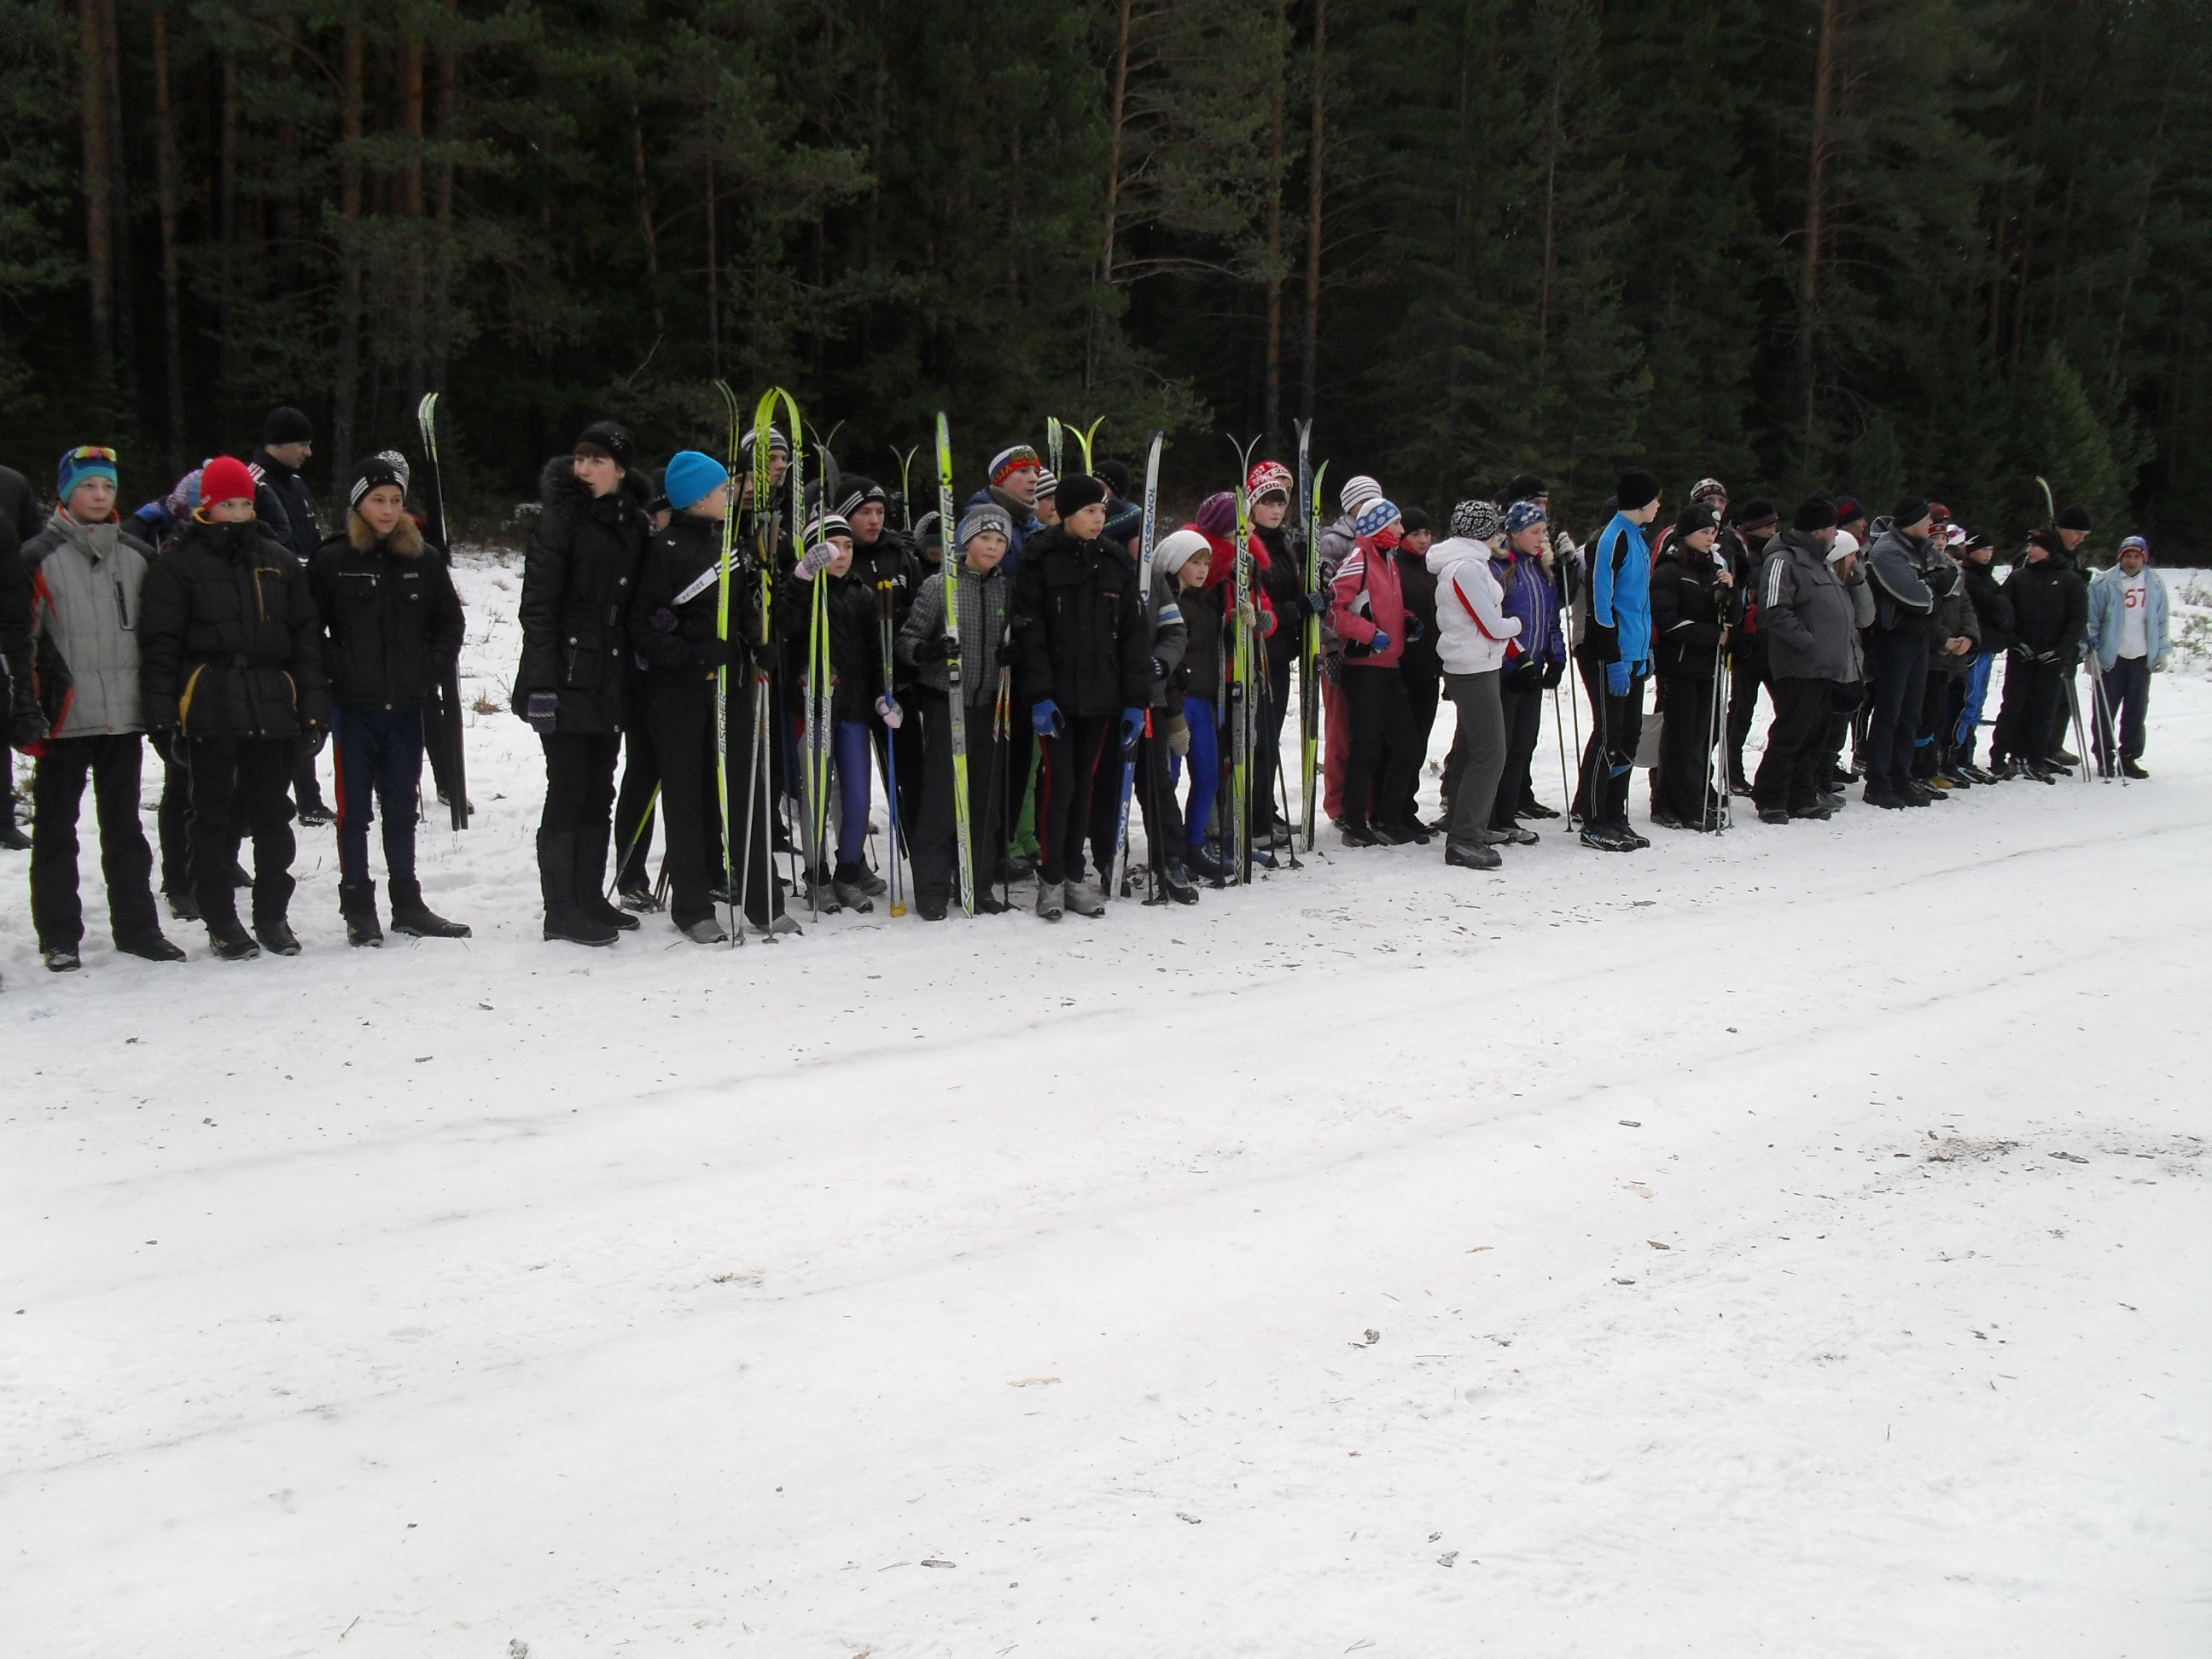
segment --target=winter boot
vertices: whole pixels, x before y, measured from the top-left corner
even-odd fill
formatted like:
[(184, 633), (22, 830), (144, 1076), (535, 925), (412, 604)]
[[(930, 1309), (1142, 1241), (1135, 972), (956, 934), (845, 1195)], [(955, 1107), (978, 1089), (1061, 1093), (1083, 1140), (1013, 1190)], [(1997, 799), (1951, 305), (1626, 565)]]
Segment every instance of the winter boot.
[(917, 896), (914, 907), (918, 918), (926, 921), (941, 921), (945, 919), (948, 909), (948, 899), (945, 895)]
[(830, 885), (839, 905), (861, 914), (872, 913), (872, 894), (884, 889), (885, 884), (858, 861), (841, 861), (833, 871)]
[(1039, 878), (1036, 905), (1036, 915), (1045, 920), (1054, 922), (1060, 921), (1065, 912), (1064, 890), (1065, 884), (1046, 882)]
[(1792, 820), (1795, 814), (1784, 807), (1771, 805), (1759, 808), (1757, 814), (1759, 822), (1771, 825), (1788, 825)]
[(688, 939), (696, 944), (708, 945), (727, 944), (729, 936), (717, 918), (711, 915), (683, 927), (681, 931)]
[(30, 838), (21, 828), (15, 817), (11, 804), (0, 804), (0, 847), (9, 850), (27, 851), (32, 844)]
[(190, 889), (167, 891), (164, 896), (173, 919), (186, 921), (197, 921), (201, 920), (200, 908), (196, 896)]
[(42, 962), (50, 972), (58, 974), (77, 971), (82, 967), (78, 949), (73, 945), (46, 950), (42, 952)]
[(1093, 917), (1103, 915), (1106, 906), (1101, 881), (1083, 878), (1074, 878), (1063, 884), (1062, 894), (1065, 908), (1082, 916)]
[(340, 908), (349, 945), (356, 947), (380, 947), (385, 938), (377, 913), (374, 882), (342, 882), (339, 888)]
[(603, 890), (611, 829), (606, 822), (580, 829), (576, 834), (575, 907), (584, 915), (603, 927), (625, 932), (635, 930), (641, 923), (638, 916), (608, 902)]
[(272, 909), (264, 910), (258, 909), (254, 918), (253, 933), (264, 948), (275, 954), (288, 957), (301, 955), (301, 946), (283, 912)]
[(449, 921), (431, 911), (424, 902), (418, 878), (393, 877), (388, 882), (393, 932), (412, 937), (455, 939), (472, 936), (469, 926)]
[(252, 960), (259, 956), (259, 947), (238, 917), (234, 894), (230, 889), (198, 889), (198, 908), (208, 931), (210, 945), (219, 959), (228, 961)]
[[(1347, 817), (1342, 823), (1341, 835), (1344, 844), (1348, 847), (1369, 848), (1384, 844), (1363, 818)], [(1197, 867), (1195, 860), (1193, 860), (1194, 867)]]
[(1170, 862), (1160, 877), (1164, 896), (1175, 903), (1185, 905), (1196, 905), (1200, 901), (1200, 895), (1188, 873), (1180, 863)]
[(2136, 759), (2123, 758), (2120, 763), (2120, 772), (2124, 778), (2136, 781), (2148, 780), (2150, 775)]
[(1218, 887), (1225, 881), (1226, 871), (1210, 849), (1201, 843), (1188, 843), (1185, 848), (1185, 867), (1188, 872)]
[(800, 896), (811, 908), (826, 915), (836, 914), (844, 907), (838, 895), (833, 872), (818, 868), (808, 874), (802, 883)]
[(559, 940), (596, 947), (613, 945), (618, 932), (583, 912), (575, 902), (576, 868), (574, 833), (539, 831), (537, 847), (544, 914), (543, 933), (546, 940)]
[(143, 933), (117, 936), (115, 942), (118, 952), (155, 962), (185, 961), (187, 955), (185, 950), (166, 938), (156, 926)]
[(1504, 860), (1494, 847), (1486, 843), (1448, 838), (1443, 856), (1445, 863), (1450, 866), (1490, 871), (1500, 868)]

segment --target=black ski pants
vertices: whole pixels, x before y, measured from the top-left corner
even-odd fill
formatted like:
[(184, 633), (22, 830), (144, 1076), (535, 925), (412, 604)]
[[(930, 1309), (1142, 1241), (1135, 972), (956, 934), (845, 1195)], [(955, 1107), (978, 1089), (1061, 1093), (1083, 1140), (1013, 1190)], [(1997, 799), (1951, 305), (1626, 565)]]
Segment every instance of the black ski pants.
[[(959, 855), (951, 704), (948, 696), (922, 687), (909, 690), (908, 722), (920, 721), (922, 746), (918, 816), (908, 830), (915, 901), (944, 902), (949, 908), (957, 903)], [(991, 886), (999, 842), (1001, 757), (996, 752), (994, 738), (994, 707), (990, 702), (966, 707), (964, 714), (969, 847), (977, 892)]]
[[(648, 866), (656, 818), (655, 796), (663, 781), (649, 715), (644, 723), (624, 732), (622, 776), (612, 820), (617, 869), (617, 891), (631, 891), (651, 887)], [(638, 687), (635, 698), (641, 705), (651, 698), (650, 685)]]
[[(643, 689), (646, 733), (659, 777), (662, 824), (665, 839), (671, 920), (679, 930), (710, 917), (714, 908), (709, 889), (719, 884), (720, 869), (709, 866), (721, 859), (720, 801), (714, 761), (714, 682), (696, 675), (658, 672)], [(741, 807), (742, 779), (732, 783), (732, 814)]]
[(1036, 816), (1040, 880), (1050, 885), (1085, 878), (1084, 843), (1088, 838), (1097, 869), (1103, 872), (1111, 865), (1117, 819), (1121, 752), (1117, 715), (1070, 718), (1060, 734), (1038, 740), (1042, 754)]
[(293, 737), (195, 737), (189, 740), (192, 814), (191, 861), (195, 894), (204, 921), (236, 920), (236, 904), (233, 878), (240, 839), (250, 837), (253, 847), (252, 915), (257, 923), (284, 918), (295, 884), (290, 870), (296, 849), (292, 824), (294, 806), (288, 794), (300, 744)]
[(2063, 704), (2063, 687), (2071, 667), (2058, 661), (2039, 663), (2016, 648), (2008, 657), (2002, 700), (1991, 748), (1997, 757), (2040, 764), (2049, 757), (2053, 722)]
[(1271, 826), (1283, 818), (1283, 808), (1276, 795), (1280, 767), (1280, 747), (1289, 701), (1291, 667), (1290, 659), (1268, 664), (1264, 693), (1256, 716), (1256, 742), (1252, 769), (1253, 819), (1255, 826)]
[(1662, 702), (1665, 711), (1660, 737), (1659, 763), (1654, 775), (1652, 811), (1669, 812), (1686, 823), (1711, 828), (1713, 787), (1725, 787), (1726, 780), (1711, 777), (1712, 722), (1716, 679), (1711, 675), (1668, 674), (1662, 677)]
[(1642, 674), (1632, 675), (1626, 696), (1612, 696), (1606, 685), (1605, 665), (1583, 658), (1579, 663), (1590, 693), (1595, 724), (1585, 747), (1575, 807), (1585, 827), (1626, 828), (1628, 799), (1635, 755), (1641, 739), (1645, 682)]
[(1763, 642), (1753, 644), (1749, 635), (1737, 639), (1730, 652), (1730, 682), (1727, 732), (1727, 757), (1730, 781), (1743, 777), (1743, 750), (1754, 721), (1759, 691), (1765, 682), (1766, 653)]
[(156, 932), (158, 925), (150, 883), (154, 859), (138, 815), (143, 747), (139, 733), (48, 738), (34, 769), (30, 882), (33, 921), (41, 950), (77, 949), (85, 933), (79, 880), (77, 829), (86, 782), (92, 783), (112, 933), (118, 944)]
[(1769, 684), (1776, 711), (1766, 738), (1765, 751), (1753, 783), (1753, 799), (1759, 810), (1805, 810), (1816, 805), (1829, 757), (1827, 739), (1837, 688), (1832, 681), (1784, 678)]
[(1866, 646), (1866, 670), (1872, 693), (1871, 714), (1866, 746), (1867, 785), (1870, 788), (1902, 793), (1911, 779), (1914, 747), (1928, 669), (1927, 643), (1920, 630), (1885, 631), (1869, 630)]
[(1388, 816), (1395, 822), (1411, 823), (1419, 821), (1419, 793), (1432, 733), (1444, 692), (1444, 678), (1435, 653), (1428, 653), (1423, 660), (1411, 664), (1401, 661), (1399, 672), (1405, 685), (1409, 720), (1408, 728), (1411, 765), (1403, 796)]
[(1500, 705), (1505, 738), (1505, 762), (1488, 823), (1491, 828), (1500, 830), (1513, 828), (1522, 803), (1534, 799), (1532, 775), (1534, 754), (1540, 738), (1544, 691), (1540, 685), (1516, 686), (1501, 678)]
[(1370, 805), (1374, 803), (1374, 817), (1395, 822), (1412, 789), (1415, 772), (1413, 720), (1405, 682), (1396, 665), (1374, 666), (1346, 661), (1340, 686), (1345, 698), (1350, 738), (1342, 802), (1346, 823), (1361, 825), (1370, 823)]

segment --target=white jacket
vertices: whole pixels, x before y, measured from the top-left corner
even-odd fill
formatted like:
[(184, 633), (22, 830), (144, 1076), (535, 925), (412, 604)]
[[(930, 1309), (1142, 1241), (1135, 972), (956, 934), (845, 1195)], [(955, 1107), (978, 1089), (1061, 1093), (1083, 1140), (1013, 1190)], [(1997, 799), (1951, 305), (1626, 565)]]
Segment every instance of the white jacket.
[(1502, 590), (1491, 570), (1488, 545), (1469, 538), (1455, 537), (1432, 544), (1425, 556), (1426, 566), (1437, 581), (1436, 611), (1439, 626), (1438, 653), (1442, 667), (1447, 674), (1469, 675), (1497, 671), (1502, 664), (1507, 641), (1519, 636), (1522, 620), (1504, 615)]

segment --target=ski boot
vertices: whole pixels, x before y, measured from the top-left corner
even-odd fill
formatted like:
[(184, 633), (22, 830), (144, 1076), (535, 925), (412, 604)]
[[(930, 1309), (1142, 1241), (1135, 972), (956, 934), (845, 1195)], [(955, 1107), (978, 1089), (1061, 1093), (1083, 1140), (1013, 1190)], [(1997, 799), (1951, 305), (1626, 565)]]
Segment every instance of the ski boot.
[(380, 948), (385, 938), (376, 910), (374, 886), (371, 882), (342, 882), (340, 887), (340, 908), (349, 946)]

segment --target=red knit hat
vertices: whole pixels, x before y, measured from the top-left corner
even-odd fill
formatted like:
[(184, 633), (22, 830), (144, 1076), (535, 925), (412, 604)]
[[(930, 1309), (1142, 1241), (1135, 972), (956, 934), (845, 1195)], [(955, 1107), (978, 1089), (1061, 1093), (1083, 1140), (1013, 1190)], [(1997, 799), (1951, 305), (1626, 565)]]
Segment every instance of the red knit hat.
[(252, 500), (257, 493), (255, 480), (246, 465), (229, 456), (220, 456), (206, 463), (201, 476), (201, 501), (204, 504), (240, 498)]

